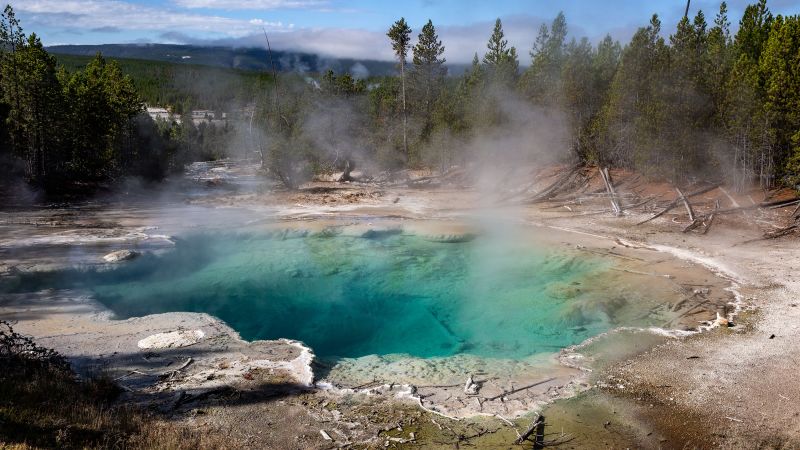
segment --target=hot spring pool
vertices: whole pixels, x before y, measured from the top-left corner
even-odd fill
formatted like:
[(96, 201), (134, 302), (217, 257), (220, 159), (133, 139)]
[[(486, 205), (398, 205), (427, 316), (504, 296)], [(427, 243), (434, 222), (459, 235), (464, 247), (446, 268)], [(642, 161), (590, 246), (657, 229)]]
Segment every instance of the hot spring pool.
[(322, 359), (356, 358), (370, 355), (427, 358), (466, 355), (482, 358), (521, 360), (537, 355), (550, 354), (616, 327), (662, 325), (666, 317), (657, 310), (664, 297), (673, 295), (664, 281), (625, 278), (613, 270), (616, 260), (577, 250), (565, 241), (547, 243), (532, 237), (536, 233), (505, 230), (451, 243), (393, 230), (344, 233), (336, 227), (316, 232), (297, 231), (203, 232), (177, 237), (175, 247), (160, 254), (147, 254), (104, 270), (71, 270), (28, 281), (19, 289), (66, 288), (86, 290), (121, 319), (159, 313), (183, 311), (208, 313), (222, 319), (248, 340), (286, 338), (303, 341)]
[(419, 358), (444, 357), (462, 354), (488, 358), (521, 359), (538, 354), (554, 352), (620, 325), (649, 325), (639, 312), (653, 306), (647, 288), (611, 290), (601, 281), (612, 277), (612, 261), (576, 250), (568, 245), (545, 245), (535, 240), (508, 235), (482, 235), (466, 242), (438, 242), (403, 233), (384, 232), (350, 236), (327, 229), (318, 233), (297, 232), (199, 233), (180, 237), (173, 249), (160, 255), (146, 255), (107, 271), (84, 271), (65, 273), (49, 285), (86, 289), (120, 318), (176, 311), (206, 312), (221, 318), (248, 340), (286, 338), (302, 340), (322, 359), (350, 358), (368, 355), (406, 355)]

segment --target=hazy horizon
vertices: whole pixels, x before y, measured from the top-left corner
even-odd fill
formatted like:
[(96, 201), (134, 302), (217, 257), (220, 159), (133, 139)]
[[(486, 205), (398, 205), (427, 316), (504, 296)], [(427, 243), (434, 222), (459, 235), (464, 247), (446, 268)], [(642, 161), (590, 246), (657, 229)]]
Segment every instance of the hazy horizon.
[[(624, 43), (628, 41), (638, 27), (646, 25), (651, 15), (656, 12), (662, 19), (666, 36), (683, 14), (686, 4), (683, 0), (644, 2), (621, 0), (601, 3), (570, 0), (559, 2), (528, 2), (521, 0), (501, 0), (493, 2), (413, 0), (398, 8), (396, 2), (371, 2), (363, 0), (172, 0), (165, 2), (150, 0), (18, 0), (10, 2), (27, 29), (35, 31), (47, 46), (151, 43), (238, 47), (264, 47), (262, 27), (268, 30), (274, 49), (311, 53), (330, 57), (392, 61), (393, 57), (385, 32), (394, 20), (404, 16), (416, 34), (428, 19), (432, 20), (446, 48), (445, 56), (450, 63), (468, 63), (476, 52), (483, 54), (494, 20), (501, 17), (510, 45), (516, 46), (524, 65), (541, 24), (549, 22), (562, 10), (570, 26), (568, 39), (586, 37), (595, 42), (608, 34)], [(800, 12), (800, 0), (771, 0), (767, 3), (774, 14), (795, 14)], [(720, 2), (713, 0), (693, 0), (690, 15), (702, 9), (708, 22), (712, 23)], [(738, 28), (737, 19), (750, 1), (733, 0), (727, 2), (733, 30)]]

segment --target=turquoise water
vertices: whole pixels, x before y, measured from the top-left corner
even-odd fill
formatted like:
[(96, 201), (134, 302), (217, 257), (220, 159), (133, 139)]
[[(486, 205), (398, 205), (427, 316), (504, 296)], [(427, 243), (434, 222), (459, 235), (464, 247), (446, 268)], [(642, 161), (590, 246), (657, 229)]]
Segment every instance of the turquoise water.
[(586, 278), (608, 270), (608, 262), (521, 240), (480, 237), (470, 242), (452, 243), (433, 242), (414, 236), (400, 234), (365, 237), (350, 237), (329, 233), (288, 237), (265, 233), (233, 234), (217, 233), (184, 236), (172, 251), (159, 256), (149, 255), (127, 262), (112, 271), (68, 275), (73, 285), (89, 289), (120, 318), (175, 311), (207, 312), (224, 320), (247, 340), (287, 338), (302, 340), (323, 358), (355, 357), (373, 354), (406, 354), (418, 357), (438, 357), (465, 353), (485, 357), (521, 359), (542, 352), (553, 352), (616, 326), (607, 309), (576, 309), (573, 294), (562, 295), (583, 286)]

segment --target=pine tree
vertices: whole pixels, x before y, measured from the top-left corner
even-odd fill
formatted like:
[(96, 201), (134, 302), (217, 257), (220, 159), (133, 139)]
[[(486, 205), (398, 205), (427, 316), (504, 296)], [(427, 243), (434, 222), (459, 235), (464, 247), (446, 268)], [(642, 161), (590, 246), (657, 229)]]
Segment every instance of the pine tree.
[(84, 179), (94, 180), (114, 177), (124, 173), (126, 168), (137, 156), (132, 149), (124, 147), (124, 142), (131, 132), (131, 120), (143, 110), (143, 105), (129, 77), (122, 74), (116, 62), (108, 62), (99, 53), (84, 69), (73, 74), (63, 81), (66, 100), (69, 108), (66, 114), (71, 127), (66, 135), (72, 149), (70, 163), (73, 174)]
[(773, 182), (771, 175), (776, 165), (774, 158), (774, 140), (769, 116), (764, 113), (764, 82), (759, 63), (772, 26), (773, 17), (764, 0), (746, 8), (733, 42), (732, 51), (733, 66), (726, 84), (724, 104), (724, 122), (729, 146), (732, 154), (727, 162), (737, 188), (742, 188), (757, 178), (762, 186), (769, 187)]
[(501, 20), (498, 18), (496, 20), (493, 32), (487, 44), (488, 52), (484, 55), (483, 62), (486, 66), (491, 80), (496, 83), (507, 86), (511, 86), (515, 82), (517, 75), (519, 63), (515, 47), (509, 47), (503, 31)]
[(669, 113), (665, 110), (663, 94), (660, 89), (670, 82), (664, 68), (669, 66), (669, 50), (660, 34), (661, 23), (657, 15), (653, 15), (649, 25), (638, 30), (621, 55), (621, 60), (608, 94), (608, 99), (594, 123), (592, 132), (595, 138), (593, 159), (601, 163), (608, 163), (640, 169), (644, 172), (658, 168), (660, 174), (665, 174), (669, 155), (667, 140), (659, 134), (665, 130), (664, 122)]
[(484, 83), (485, 73), (481, 64), (477, 51), (474, 55), (471, 65), (469, 69), (465, 74), (465, 83), (467, 88), (472, 89), (476, 88)]
[(707, 40), (708, 62), (707, 82), (715, 112), (715, 125), (719, 126), (724, 123), (725, 105), (725, 88), (733, 63), (732, 58), (730, 30), (730, 23), (727, 16), (727, 2), (722, 2), (713, 26), (709, 32)]
[(563, 12), (559, 12), (549, 28), (543, 24), (540, 28), (538, 35), (531, 51), (532, 64), (525, 73), (520, 83), (520, 88), (525, 95), (533, 101), (540, 104), (557, 105), (562, 94), (561, 77), (565, 61), (567, 28), (566, 19)]
[(0, 80), (4, 97), (0, 101), (9, 105), (7, 121), (14, 150), (25, 162), (25, 171), (29, 180), (39, 183), (43, 182), (45, 177), (58, 166), (61, 159), (60, 138), (61, 104), (60, 87), (56, 74), (56, 62), (54, 57), (45, 51), (41, 42), (35, 33), (25, 38), (14, 18), (13, 11), (7, 8), (5, 14), (12, 26), (6, 29), (11, 31), (3, 35), (4, 42), (13, 42), (12, 51), (3, 55)]
[(764, 80), (765, 101), (764, 108), (772, 126), (772, 133), (779, 151), (774, 156), (778, 161), (787, 160), (786, 166), (776, 168), (776, 172), (786, 170), (789, 180), (795, 184), (800, 183), (800, 16), (783, 17), (778, 15), (772, 23), (770, 34), (764, 46), (760, 61), (760, 71)]
[(418, 37), (418, 42), (413, 49), (413, 70), (411, 74), (411, 82), (414, 93), (415, 103), (419, 104), (419, 109), (423, 116), (423, 125), (422, 134), (423, 138), (427, 138), (431, 132), (432, 124), (432, 110), (435, 102), (443, 86), (444, 80), (448, 69), (444, 66), (445, 60), (442, 56), (445, 50), (430, 19), (423, 28)]
[(703, 12), (699, 10), (692, 22), (686, 17), (681, 19), (674, 34), (669, 37), (671, 45), (669, 63), (666, 68), (670, 76), (669, 83), (664, 88), (664, 107), (668, 114), (660, 126), (664, 129), (664, 137), (671, 141), (669, 156), (675, 179), (689, 170), (698, 170), (707, 169), (702, 165), (709, 161), (707, 150), (711, 144), (706, 137), (711, 126), (714, 112), (707, 80), (710, 69), (707, 51), (707, 26)]
[[(21, 110), (20, 99), (20, 72), (17, 61), (17, 50), (23, 48), (25, 43), (25, 36), (11, 6), (7, 4), (0, 18), (0, 67), (3, 101), (9, 110), (13, 108), (17, 111)], [(22, 150), (15, 149), (20, 135), (14, 133), (15, 124), (9, 123), (8, 129), (11, 153), (18, 153)]]
[(403, 123), (403, 147), (406, 158), (409, 158), (409, 151), (407, 133), (407, 110), (405, 72), (406, 61), (410, 45), (410, 35), (412, 31), (403, 17), (401, 19), (394, 23), (387, 33), (387, 35), (392, 43), (392, 47), (398, 60), (401, 76), (402, 115)]

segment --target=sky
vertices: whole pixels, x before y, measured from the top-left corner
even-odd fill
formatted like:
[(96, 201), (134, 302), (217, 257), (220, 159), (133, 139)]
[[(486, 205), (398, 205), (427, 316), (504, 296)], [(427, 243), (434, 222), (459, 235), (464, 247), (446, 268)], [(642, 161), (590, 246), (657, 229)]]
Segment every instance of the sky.
[[(656, 12), (661, 18), (667, 35), (684, 13), (685, 0), (392, 0), (62, 0), (10, 0), (25, 31), (37, 33), (46, 45), (70, 44), (161, 43), (263, 47), (265, 42), (262, 28), (266, 30), (274, 48), (316, 53), (324, 56), (387, 60), (392, 59), (392, 51), (385, 34), (389, 26), (401, 16), (407, 20), (416, 35), (428, 19), (432, 20), (446, 49), (445, 56), (450, 63), (468, 63), (476, 52), (482, 55), (496, 18), (501, 18), (510, 44), (516, 47), (524, 65), (541, 23), (550, 23), (560, 10), (566, 14), (570, 37), (586, 37), (595, 42), (608, 34), (624, 43)], [(775, 14), (800, 14), (800, 0), (769, 0), (768, 5)], [(719, 9), (718, 0), (691, 0), (690, 15), (702, 9), (710, 24)], [(757, 0), (728, 0), (729, 19), (735, 29), (746, 5)]]

